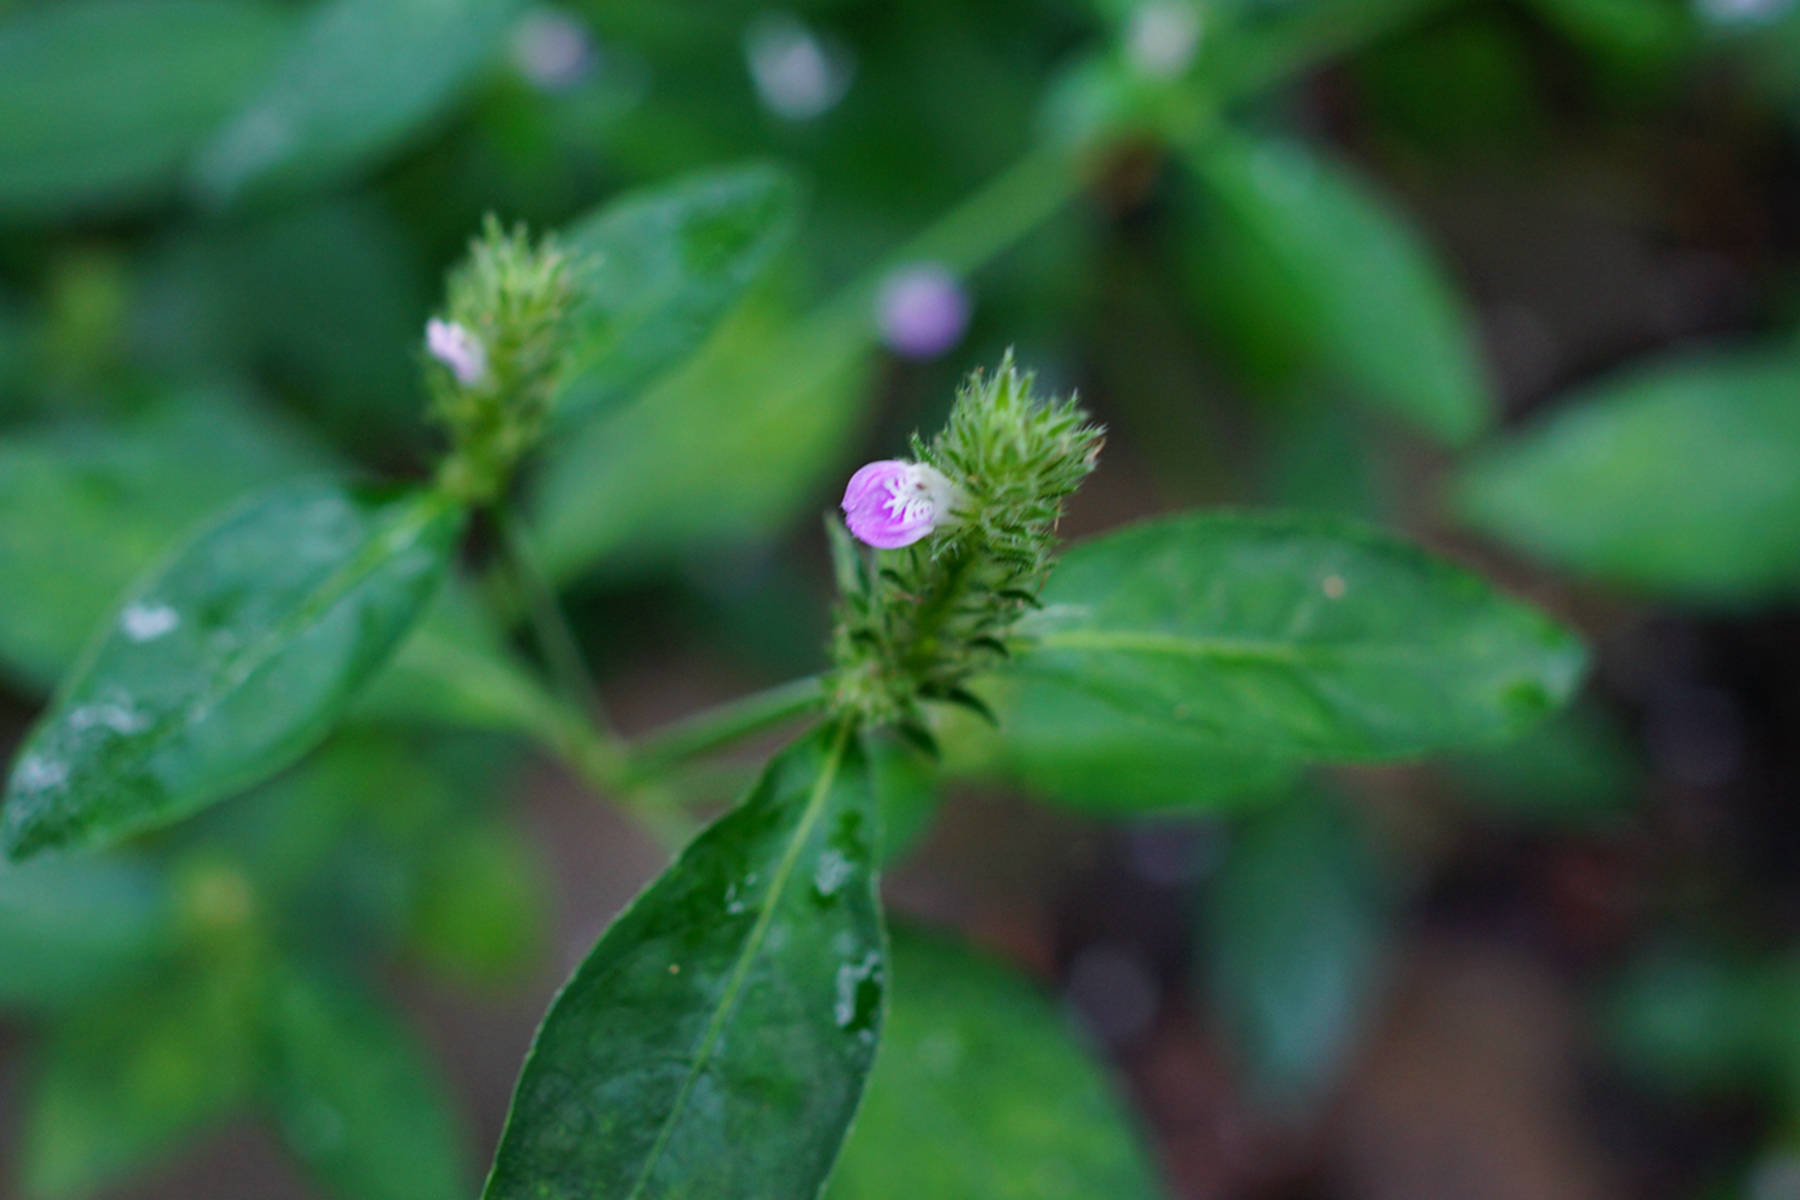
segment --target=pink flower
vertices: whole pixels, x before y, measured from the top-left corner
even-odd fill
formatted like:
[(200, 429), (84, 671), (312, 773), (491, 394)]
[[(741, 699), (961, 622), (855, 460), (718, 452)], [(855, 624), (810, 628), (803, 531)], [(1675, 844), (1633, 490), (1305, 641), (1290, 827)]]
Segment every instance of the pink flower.
[(953, 517), (958, 489), (945, 475), (928, 465), (899, 460), (881, 460), (861, 467), (849, 480), (842, 503), (849, 529), (859, 540), (881, 549), (899, 548), (916, 542)]
[(485, 378), (487, 370), (486, 353), (481, 341), (463, 325), (434, 318), (427, 322), (427, 348), (429, 353), (448, 368), (462, 386), (469, 387), (479, 383)]

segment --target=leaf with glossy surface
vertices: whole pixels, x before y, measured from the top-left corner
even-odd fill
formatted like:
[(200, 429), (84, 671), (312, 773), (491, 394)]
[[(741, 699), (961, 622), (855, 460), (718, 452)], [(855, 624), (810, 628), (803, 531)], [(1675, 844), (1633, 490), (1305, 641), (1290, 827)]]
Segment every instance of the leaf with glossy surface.
[(1208, 890), (1203, 914), (1208, 989), (1233, 1036), (1260, 1101), (1282, 1108), (1303, 1108), (1322, 1098), (1363, 1028), (1379, 988), (1391, 929), (1393, 897), (1363, 832), (1342, 807), (1316, 795), (1305, 795), (1235, 825), (1224, 863)]
[(289, 970), (272, 986), (264, 1033), (268, 1048), (262, 1088), (285, 1144), (333, 1194), (356, 1200), (452, 1200), (468, 1194), (458, 1121), (441, 1100), (447, 1089), (402, 1022), (347, 986)]
[(162, 195), (177, 182), (183, 161), (252, 86), (291, 25), (275, 6), (234, 0), (61, 0), (8, 15), (0, 25), (0, 219), (66, 219), (72, 210), (113, 209)]
[(1466, 443), (1492, 422), (1492, 401), (1470, 330), (1471, 321), (1450, 280), (1418, 235), (1363, 180), (1295, 143), (1220, 136), (1209, 140), (1190, 160), (1213, 205), (1209, 238), (1230, 256), (1232, 276), (1250, 280), (1271, 316), (1368, 400), (1448, 444)]
[(1043, 592), (1044, 609), (1021, 620), (1020, 632), (1036, 639), (1009, 668), (1025, 688), (1051, 684), (1138, 720), (1204, 738), (1240, 754), (1352, 760), (1388, 759), (1495, 742), (1515, 735), (1566, 701), (1581, 677), (1586, 656), (1578, 640), (1548, 618), (1495, 592), (1486, 582), (1367, 525), (1321, 515), (1204, 513), (1151, 520), (1077, 545), (1067, 553)]
[(1482, 453), (1467, 464), (1456, 481), (1455, 506), (1472, 525), (1551, 563), (1652, 592), (1699, 600), (1732, 601), (1791, 594), (1800, 588), (1800, 377), (1800, 354), (1785, 351), (1717, 353), (1638, 369), (1575, 396), (1532, 428)]
[(132, 580), (196, 523), (250, 490), (325, 467), (329, 459), (301, 431), (228, 390), (193, 389), (169, 393), (134, 416), (106, 426), (52, 426), (21, 432), (0, 444), (0, 595), (0, 668), (24, 683), (46, 691), (69, 667)]
[(1012, 687), (995, 680), (1000, 727), (987, 738), (995, 744), (991, 756), (1000, 769), (1026, 787), (1059, 804), (1101, 817), (1134, 817), (1152, 813), (1226, 809), (1261, 800), (1290, 786), (1304, 765), (1293, 757), (1240, 751), (1173, 723), (1126, 711), (1081, 691), (1042, 681)]
[(90, 860), (67, 859), (0, 869), (0, 1006), (61, 1009), (102, 991), (148, 965), (172, 943), (172, 914), (162, 878), (145, 864), (114, 859)]
[(504, 35), (521, 0), (325, 0), (313, 7), (285, 54), (265, 71), (262, 84), (204, 147), (194, 172), (197, 190), (216, 204), (234, 201), (251, 191), (325, 183), (350, 174), (382, 156), (443, 114), (505, 45)]
[(556, 999), (527, 1058), (484, 1197), (488, 1200), (582, 1200), (733, 1196), (808, 1197), (817, 1195), (839, 1151), (873, 1058), (884, 1005), (885, 948), (875, 892), (874, 801), (863, 755), (848, 727), (834, 724), (807, 735), (773, 760), (742, 805), (709, 827), (613, 924)]
[(619, 199), (565, 231), (561, 241), (575, 261), (578, 301), (570, 320), (572, 346), (570, 371), (555, 403), (563, 414), (591, 413), (621, 403), (697, 349), (789, 238), (795, 221), (799, 193), (790, 176), (770, 166), (752, 166), (703, 174)]
[(1055, 1003), (1014, 972), (944, 938), (898, 929), (893, 937), (894, 998), (867, 1096), (828, 1191), (829, 1200), (1146, 1200), (1165, 1195), (1131, 1121), (1102, 1068), (1084, 1051)]
[(10, 777), (0, 821), (0, 846), (15, 860), (44, 849), (104, 843), (178, 818), (276, 772), (321, 739), (422, 613), (444, 574), (462, 514), (434, 493), (382, 500), (331, 481), (280, 486), (229, 512), (137, 586), (24, 744)]

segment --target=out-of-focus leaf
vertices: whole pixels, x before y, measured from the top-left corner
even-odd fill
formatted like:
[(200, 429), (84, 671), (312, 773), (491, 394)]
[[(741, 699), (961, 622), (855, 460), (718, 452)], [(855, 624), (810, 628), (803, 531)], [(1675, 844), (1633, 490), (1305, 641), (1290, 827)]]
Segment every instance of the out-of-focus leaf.
[(1341, 807), (1316, 795), (1306, 795), (1238, 823), (1224, 862), (1207, 893), (1203, 914), (1207, 989), (1230, 1030), (1258, 1099), (1280, 1109), (1301, 1109), (1323, 1098), (1361, 1029), (1380, 984), (1392, 917), (1390, 892), (1360, 828)]
[(24, 682), (46, 691), (69, 666), (129, 583), (195, 523), (248, 490), (323, 467), (327, 460), (302, 432), (238, 397), (219, 390), (197, 389), (169, 394), (136, 416), (110, 427), (49, 427), (6, 438), (0, 445), (0, 596), (0, 667)]
[(1047, 686), (1080, 694), (1098, 711), (1206, 740), (1239, 754), (1334, 759), (1385, 759), (1490, 743), (1515, 736), (1567, 700), (1584, 671), (1585, 653), (1574, 636), (1541, 614), (1496, 592), (1483, 581), (1367, 525), (1320, 515), (1204, 513), (1152, 520), (1079, 544), (1069, 551), (1041, 595), (1045, 607), (1022, 620), (1019, 631), (1035, 639), (1008, 667), (1024, 691)]
[(822, 1188), (861, 1096), (882, 1020), (886, 949), (875, 894), (874, 802), (864, 759), (848, 726), (832, 725), (806, 736), (773, 760), (743, 805), (711, 826), (615, 922), (555, 1000), (526, 1061), (485, 1193), (486, 1200), (586, 1200), (598, 1196), (815, 1196)]
[(540, 853), (513, 826), (496, 821), (464, 822), (432, 840), (426, 849), (408, 933), (408, 944), (430, 964), (481, 984), (507, 983), (543, 953), (549, 942), (551, 901), (545, 880), (546, 866)]
[(141, 354), (173, 371), (217, 370), (222, 361), (274, 377), (333, 432), (340, 446), (392, 458), (396, 441), (423, 429), (424, 395), (418, 381), (417, 355), (430, 302), (424, 269), (395, 217), (367, 199), (343, 199), (292, 208), (244, 222), (212, 223), (182, 232), (156, 247), (133, 317)]
[(1533, 7), (1576, 42), (1622, 65), (1645, 70), (1670, 70), (1684, 53), (1696, 46), (1698, 29), (1694, 6), (1674, 0), (1535, 0)]
[(1556, 826), (1600, 825), (1626, 814), (1634, 802), (1641, 772), (1623, 733), (1597, 710), (1575, 707), (1543, 723), (1514, 741), (1473, 755), (1460, 756), (1450, 764), (1466, 798), (1484, 810), (1509, 820)]
[(26, 1097), (19, 1165), (25, 1192), (36, 1197), (79, 1196), (166, 1158), (207, 1125), (228, 1116), (250, 1092), (257, 1054), (256, 1031), (257, 977), (242, 971), (188, 968), (121, 1003), (105, 1001), (83, 1008), (57, 1025), (42, 1050), (36, 1077)]
[(1037, 681), (1010, 687), (1001, 679), (982, 690), (995, 696), (1001, 727), (981, 740), (992, 740), (991, 763), (1044, 797), (1099, 817), (1134, 817), (1156, 812), (1217, 809), (1257, 801), (1290, 786), (1303, 764), (1292, 757), (1240, 751), (1174, 723), (1128, 712), (1077, 689)]
[(881, 857), (888, 863), (904, 858), (928, 833), (943, 801), (938, 770), (918, 750), (896, 737), (883, 734), (865, 739), (865, 748), (882, 828)]
[(149, 963), (170, 944), (171, 912), (162, 878), (145, 864), (116, 859), (51, 861), (0, 870), (0, 1005), (63, 1009), (100, 992)]
[(348, 986), (289, 969), (273, 983), (263, 1026), (267, 1049), (262, 1088), (285, 1144), (333, 1194), (356, 1200), (455, 1200), (469, 1192), (458, 1121), (445, 1104), (445, 1083), (412, 1038), (411, 1032), (394, 1016)]
[(571, 579), (604, 561), (614, 570), (663, 561), (694, 550), (768, 535), (836, 464), (856, 420), (868, 366), (866, 328), (794, 328), (768, 305), (746, 306), (697, 359), (632, 405), (583, 426), (562, 444), (549, 448), (532, 512), (544, 563), (555, 578)]
[(1602, 1025), (1611, 1050), (1636, 1076), (1677, 1091), (1739, 1086), (1757, 1079), (1771, 1063), (1767, 1032), (1774, 1019), (1791, 1024), (1791, 1006), (1782, 1006), (1779, 1016), (1760, 1012), (1765, 999), (1756, 966), (1691, 949), (1664, 948), (1633, 962), (1610, 989), (1602, 1013)]
[(283, 56), (263, 71), (261, 84), (201, 151), (194, 173), (195, 186), (211, 203), (230, 203), (251, 192), (327, 183), (351, 174), (383, 156), (443, 115), (505, 44), (503, 34), (520, 7), (519, 0), (324, 0), (311, 10)]
[(567, 381), (556, 402), (563, 414), (592, 413), (621, 403), (697, 349), (790, 237), (797, 207), (797, 189), (788, 175), (769, 166), (751, 166), (694, 176), (619, 199), (565, 231), (564, 244), (577, 263), (578, 302), (571, 317), (572, 361)]
[[(1210, 140), (1190, 158), (1212, 204), (1205, 215), (1213, 242), (1231, 249), (1238, 277), (1255, 276), (1268, 308), (1278, 308), (1288, 329), (1367, 399), (1448, 444), (1467, 443), (1490, 423), (1492, 405), (1464, 308), (1448, 278), (1416, 234), (1357, 177), (1296, 144), (1222, 136)], [(1203, 251), (1195, 269), (1210, 270)]]
[(104, 843), (178, 818), (280, 770), (321, 739), (417, 620), (445, 572), (462, 516), (444, 497), (427, 493), (380, 500), (329, 481), (281, 485), (230, 511), (137, 585), (24, 745), (8, 780), (0, 843), (14, 860), (48, 848)]
[(1800, 356), (1786, 351), (1719, 353), (1640, 369), (1577, 395), (1536, 426), (1476, 456), (1458, 476), (1454, 501), (1465, 519), (1481, 529), (1551, 563), (1652, 592), (1702, 601), (1746, 601), (1792, 592), (1800, 582), (1800, 448)]
[(290, 25), (276, 6), (244, 0), (62, 0), (6, 15), (0, 23), (0, 220), (65, 219), (74, 211), (114, 208), (163, 195), (177, 182), (183, 161), (233, 108), (276, 52)]
[(896, 988), (883, 1043), (862, 1109), (828, 1191), (829, 1200), (1143, 1200), (1164, 1194), (1129, 1118), (1103, 1071), (1082, 1049), (1056, 1006), (1029, 983), (999, 965), (939, 937), (898, 930), (892, 942)]

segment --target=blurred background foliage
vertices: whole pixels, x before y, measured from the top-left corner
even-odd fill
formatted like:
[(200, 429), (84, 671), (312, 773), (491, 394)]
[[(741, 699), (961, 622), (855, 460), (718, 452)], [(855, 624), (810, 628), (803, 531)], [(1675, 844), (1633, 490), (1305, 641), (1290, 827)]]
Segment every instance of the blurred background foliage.
[[(444, 270), (490, 210), (602, 250), (616, 303), (523, 501), (617, 717), (630, 730), (817, 666), (830, 593), (817, 518), (847, 470), (940, 420), (959, 376), (1010, 347), (1111, 427), (1104, 467), (1069, 520), (1074, 535), (1180, 505), (1281, 504), (1366, 516), (1448, 550), (1577, 623), (1597, 648), (1597, 673), (1578, 709), (1509, 746), (1422, 768), (1335, 771), (1303, 782), (1282, 762), (1223, 760), (1164, 730), (1126, 739), (1055, 697), (1006, 697), (1013, 740), (946, 727), (947, 782), (899, 745), (881, 763), (897, 909), (960, 933), (899, 936), (891, 1038), (834, 1197), (1800, 1196), (1800, 753), (1800, 7), (1787, 0), (821, 0), (787, 5), (477, 0), (0, 0), (0, 736), (12, 742), (127, 582), (196, 521), (259, 483), (344, 466), (422, 476), (439, 444), (421, 416), (420, 335)], [(653, 840), (499, 735), (531, 720), (510, 630), (483, 614), (521, 604), (479, 559), (367, 703), (355, 729), (256, 794), (112, 855), (0, 871), (0, 1195), (440, 1197), (471, 1194), (536, 1014), (579, 951), (661, 860)], [(703, 807), (731, 796), (750, 766), (716, 763), (681, 783)]]

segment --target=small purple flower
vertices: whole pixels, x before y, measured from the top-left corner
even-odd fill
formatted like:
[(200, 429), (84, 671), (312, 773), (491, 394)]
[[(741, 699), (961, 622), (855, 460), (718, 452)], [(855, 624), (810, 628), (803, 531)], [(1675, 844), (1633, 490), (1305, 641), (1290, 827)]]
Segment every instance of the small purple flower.
[(878, 325), (884, 342), (897, 353), (907, 358), (922, 359), (937, 357), (956, 345), (965, 333), (970, 317), (969, 297), (953, 274), (935, 263), (923, 263), (897, 269), (883, 281), (876, 303)]
[(481, 341), (471, 332), (459, 324), (434, 318), (428, 321), (426, 333), (427, 348), (430, 355), (446, 366), (462, 386), (469, 387), (478, 384), (485, 378), (487, 371), (486, 353)]
[(930, 466), (902, 460), (882, 460), (862, 466), (849, 480), (842, 503), (850, 531), (862, 541), (880, 549), (899, 548), (916, 542), (951, 519), (957, 506), (957, 488), (945, 475)]

